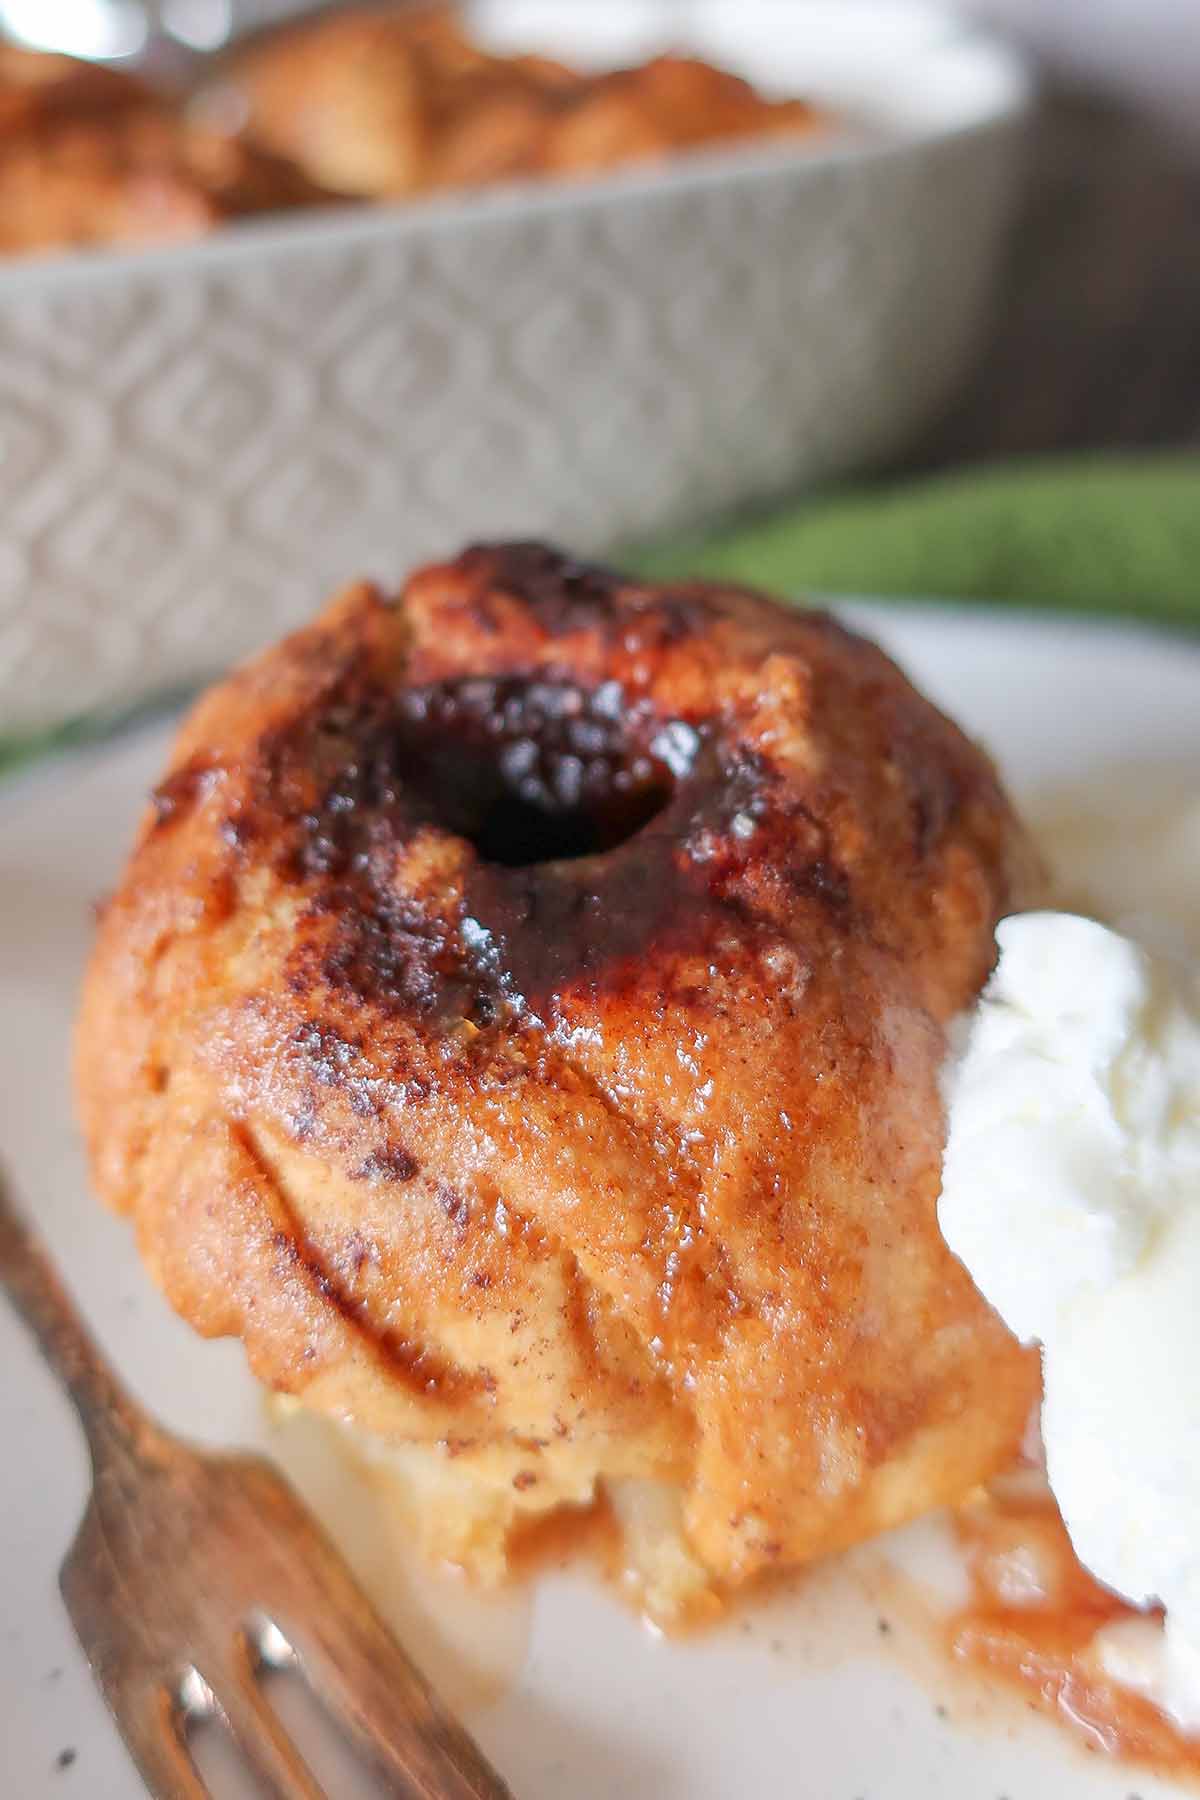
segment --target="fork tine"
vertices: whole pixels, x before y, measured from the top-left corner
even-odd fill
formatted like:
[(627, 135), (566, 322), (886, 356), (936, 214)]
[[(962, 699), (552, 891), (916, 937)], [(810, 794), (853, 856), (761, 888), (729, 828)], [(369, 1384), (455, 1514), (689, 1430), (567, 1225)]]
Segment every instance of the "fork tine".
[(245, 1635), (239, 1635), (231, 1655), (210, 1683), (218, 1707), (238, 1745), (252, 1767), (261, 1785), (273, 1800), (326, 1800), (324, 1790), (319, 1786), (276, 1713), (263, 1692)]
[(321, 1631), (281, 1624), (304, 1675), (338, 1720), (348, 1729), (382, 1772), (413, 1800), (512, 1800), (512, 1793), (462, 1726), (443, 1708), (426, 1682), (381, 1624), (356, 1618), (353, 1646), (331, 1640)]
[(100, 1691), (149, 1792), (158, 1800), (210, 1800), (210, 1792), (196, 1768), (184, 1736), (183, 1717), (176, 1692), (150, 1672), (129, 1643), (110, 1587), (95, 1582), (95, 1572), (111, 1567), (104, 1555), (104, 1535), (93, 1503), (86, 1512), (75, 1541), (60, 1569), (60, 1590), (71, 1621), (85, 1649)]
[(211, 1800), (210, 1791), (199, 1775), (182, 1734), (179, 1713), (172, 1697), (164, 1687), (147, 1687), (139, 1697), (123, 1696), (120, 1701), (105, 1687), (105, 1693), (127, 1746), (150, 1793), (158, 1800)]
[[(0, 1181), (0, 1276), (87, 1425), (93, 1463), (93, 1491), (78, 1532), (60, 1570), (60, 1588), (75, 1631), (132, 1757), (156, 1800), (212, 1800), (185, 1740), (184, 1716), (206, 1717), (214, 1705), (274, 1800), (327, 1800), (258, 1683), (256, 1648), (234, 1622), (254, 1615), (277, 1627), (314, 1687), (406, 1800), (511, 1800), (510, 1792), (462, 1728), (448, 1715), (385, 1627), (333, 1545), (275, 1470), (262, 1458), (203, 1456), (159, 1428), (122, 1389), (87, 1332), (40, 1246), (10, 1204)], [(292, 1612), (313, 1622), (305, 1632), (290, 1630)], [(192, 1677), (204, 1691), (199, 1700), (188, 1699)]]

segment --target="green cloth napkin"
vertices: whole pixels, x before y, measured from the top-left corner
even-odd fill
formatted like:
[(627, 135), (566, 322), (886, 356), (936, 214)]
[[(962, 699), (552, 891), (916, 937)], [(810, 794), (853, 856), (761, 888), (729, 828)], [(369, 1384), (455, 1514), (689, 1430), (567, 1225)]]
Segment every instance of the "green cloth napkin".
[[(782, 593), (971, 600), (1110, 614), (1200, 629), (1200, 456), (1162, 453), (1137, 457), (1092, 457), (1013, 463), (937, 477), (818, 494), (711, 533), (644, 547), (618, 559), (645, 574), (666, 579), (694, 575), (732, 579)], [(114, 722), (94, 719), (23, 743), (0, 736), (0, 773), (47, 747), (96, 735)]]
[(1200, 629), (1200, 455), (1156, 454), (1137, 457), (1092, 457), (1020, 462), (896, 484), (880, 484), (818, 495), (711, 534), (662, 543), (633, 554), (639, 571), (665, 579), (693, 574), (737, 580), (778, 592), (973, 600), (1127, 616)]

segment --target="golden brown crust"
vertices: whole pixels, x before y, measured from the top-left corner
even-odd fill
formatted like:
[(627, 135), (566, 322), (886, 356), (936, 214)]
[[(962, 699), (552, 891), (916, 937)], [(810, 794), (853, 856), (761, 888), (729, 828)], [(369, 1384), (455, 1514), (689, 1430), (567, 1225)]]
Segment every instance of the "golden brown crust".
[(528, 1508), (587, 1495), (596, 1476), (657, 1475), (681, 1483), (690, 1543), (722, 1580), (810, 1557), (961, 1495), (1013, 1454), (1036, 1392), (1037, 1373), (944, 1247), (935, 1218), (943, 1128), (936, 1083), (947, 1020), (972, 1001), (991, 967), (995, 920), (1023, 897), (1030, 866), (1022, 834), (986, 759), (873, 647), (827, 619), (720, 586), (644, 587), (532, 545), (487, 546), (415, 575), (399, 598), (353, 587), (316, 623), (213, 689), (190, 717), (98, 938), (77, 1037), (79, 1098), (96, 1182), (107, 1202), (134, 1215), (145, 1257), (175, 1305), (203, 1332), (240, 1334), (263, 1380), (391, 1438), (441, 1442)]
[(805, 135), (820, 127), (820, 116), (803, 101), (767, 101), (743, 80), (692, 58), (665, 55), (637, 68), (588, 77), (545, 57), (492, 55), (470, 39), (449, 7), (435, 5), (400, 9), (360, 7), (290, 27), (233, 59), (229, 81), (246, 102), (251, 133), (277, 153), (292, 158), (316, 180), (343, 193), (383, 199), (529, 176), (587, 174), (692, 148), (746, 138)]
[(0, 253), (25, 254), (58, 248), (168, 243), (200, 235), (220, 222), (258, 212), (318, 203), (324, 197), (305, 175), (261, 150), (191, 119), (131, 77), (64, 57), (0, 46)]
[(768, 102), (738, 78), (691, 59), (665, 56), (636, 69), (587, 78), (545, 57), (492, 55), (467, 38), (449, 7), (356, 8), (275, 32), (231, 58), (224, 77), (186, 109), (128, 75), (56, 55), (0, 44), (0, 254), (29, 254), (57, 248), (168, 243), (197, 236), (228, 220), (352, 196), (387, 199), (531, 176), (570, 176), (740, 138), (803, 135), (820, 124), (804, 102)]
[(110, 119), (128, 108), (146, 103), (151, 95), (141, 82), (128, 74), (71, 57), (0, 43), (0, 143), (15, 135), (60, 123), (65, 119)]

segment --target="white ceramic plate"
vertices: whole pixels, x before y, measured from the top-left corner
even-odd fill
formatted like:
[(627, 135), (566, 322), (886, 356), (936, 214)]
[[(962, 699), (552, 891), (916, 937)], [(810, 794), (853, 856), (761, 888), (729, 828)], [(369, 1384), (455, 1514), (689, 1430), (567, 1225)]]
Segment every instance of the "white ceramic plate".
[[(1016, 1705), (994, 1705), (934, 1657), (898, 1582), (887, 1583), (876, 1552), (850, 1574), (835, 1571), (693, 1643), (658, 1643), (601, 1587), (581, 1573), (547, 1575), (531, 1600), (489, 1608), (443, 1600), (400, 1563), (383, 1598), (404, 1619), (409, 1646), (449, 1691), (521, 1800), (654, 1796), (654, 1800), (714, 1800), (767, 1795), (809, 1800), (1128, 1800), (1175, 1792), (1148, 1774), (1082, 1755), (1062, 1732)], [(368, 1574), (390, 1559), (386, 1529), (361, 1489), (328, 1461), (322, 1475), (301, 1439), (274, 1438), (235, 1344), (203, 1345), (170, 1315), (137, 1266), (127, 1232), (88, 1198), (67, 1090), (67, 1038), (93, 902), (118, 871), (139, 797), (162, 763), (168, 726), (154, 725), (104, 747), (54, 760), (0, 790), (0, 1151), (101, 1338), (139, 1395), (176, 1427), (210, 1443), (274, 1443)], [(1114, 810), (1114, 832), (1137, 834), (1167, 788), (1200, 765), (1200, 648), (1134, 631), (946, 610), (851, 608), (899, 656), (924, 686), (995, 750), (1019, 798), (1088, 778), (1092, 806)], [(0, 1792), (17, 1800), (76, 1793), (98, 1800), (133, 1798), (140, 1788), (94, 1690), (59, 1603), (55, 1571), (83, 1506), (86, 1460), (73, 1418), (11, 1316), (0, 1310)], [(1162, 904), (1194, 919), (1197, 899), (1168, 883)], [(1121, 906), (1137, 901), (1136, 849), (1126, 859)], [(1108, 773), (1145, 767), (1145, 778), (1113, 784)], [(893, 1628), (877, 1637), (880, 1612)]]

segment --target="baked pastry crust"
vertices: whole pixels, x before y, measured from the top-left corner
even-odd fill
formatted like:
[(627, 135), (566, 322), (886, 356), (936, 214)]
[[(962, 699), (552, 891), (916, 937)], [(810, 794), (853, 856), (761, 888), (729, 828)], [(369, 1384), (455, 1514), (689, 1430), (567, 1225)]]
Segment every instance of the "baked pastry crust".
[(698, 147), (741, 139), (806, 135), (822, 126), (821, 115), (804, 101), (767, 101), (741, 78), (685, 56), (661, 56), (635, 68), (590, 77), (540, 55), (502, 56), (488, 52), (468, 36), (449, 7), (435, 5), (398, 8), (356, 7), (277, 32), (231, 59), (229, 81), (245, 102), (249, 134), (327, 186), (349, 195), (386, 199), (524, 177), (585, 175)]
[(0, 45), (0, 254), (27, 254), (60, 248), (171, 243), (200, 235), (222, 222), (258, 212), (315, 204), (326, 198), (302, 172), (256, 147), (194, 119), (128, 75), (65, 57)]
[(437, 1445), (501, 1538), (521, 1516), (592, 1497), (598, 1482), (649, 1476), (678, 1494), (687, 1552), (717, 1584), (825, 1553), (966, 1493), (1016, 1453), (1039, 1375), (944, 1245), (935, 1218), (944, 1127), (937, 1083), (948, 1021), (973, 1000), (991, 968), (996, 919), (1035, 893), (1037, 870), (989, 761), (873, 646), (826, 617), (722, 585), (644, 586), (534, 545), (481, 546), (413, 576), (399, 596), (352, 586), (313, 624), (213, 688), (188, 720), (98, 935), (78, 1025), (78, 1092), (94, 1178), (102, 1198), (134, 1219), (145, 1261), (175, 1307), (206, 1335), (238, 1335), (266, 1384), (391, 1442)]

